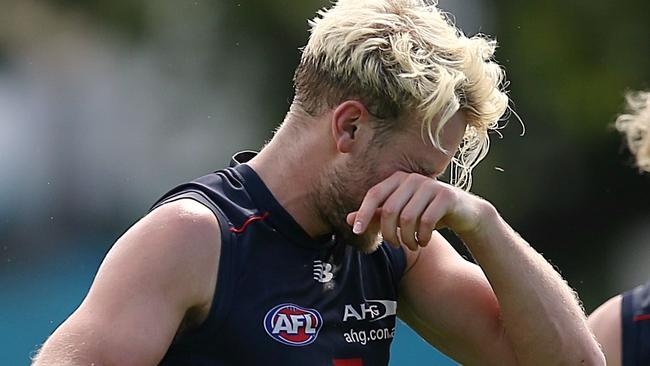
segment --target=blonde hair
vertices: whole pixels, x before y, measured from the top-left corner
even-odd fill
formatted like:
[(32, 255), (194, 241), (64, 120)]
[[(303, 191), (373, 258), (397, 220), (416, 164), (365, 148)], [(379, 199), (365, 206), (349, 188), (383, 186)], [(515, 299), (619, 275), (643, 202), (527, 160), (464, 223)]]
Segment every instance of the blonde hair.
[(294, 101), (309, 114), (320, 113), (324, 107), (332, 107), (348, 98), (359, 98), (377, 120), (375, 125), (379, 130), (388, 131), (403, 127), (397, 123), (397, 117), (414, 114), (422, 119), (422, 131), (436, 148), (446, 152), (441, 145), (441, 131), (450, 118), (459, 110), (464, 112), (469, 124), (458, 153), (452, 159), (451, 182), (467, 189), (472, 185), (471, 170), (485, 157), (489, 149), (489, 130), (499, 128), (499, 121), (508, 108), (508, 98), (504, 91), (504, 70), (492, 60), (497, 44), (482, 35), (467, 37), (454, 26), (433, 0), (340, 0), (331, 8), (321, 10), (311, 22), (311, 34), (294, 77), (296, 93)]
[(626, 99), (627, 103), (625, 113), (620, 115), (616, 120), (615, 125), (616, 129), (622, 133), (626, 139), (628, 147), (636, 159), (636, 163), (639, 169), (646, 172), (650, 172), (650, 92), (647, 91), (631, 92), (626, 95)]

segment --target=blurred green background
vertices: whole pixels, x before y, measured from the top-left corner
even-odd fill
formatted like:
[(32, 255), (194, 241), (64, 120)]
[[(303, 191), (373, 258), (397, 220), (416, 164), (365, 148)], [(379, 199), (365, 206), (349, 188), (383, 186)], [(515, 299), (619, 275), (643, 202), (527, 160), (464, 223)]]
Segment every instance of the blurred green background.
[[(223, 166), (237, 149), (260, 147), (283, 118), (292, 97), (291, 77), (308, 34), (306, 20), (329, 2), (312, 0), (187, 1), (173, 0), (0, 0), (0, 300), (0, 365), (27, 365), (29, 355), (81, 301), (105, 252), (128, 226), (142, 216), (159, 195), (174, 185)], [(491, 153), (476, 171), (473, 191), (493, 202), (512, 225), (551, 261), (580, 295), (588, 313), (608, 297), (650, 279), (650, 178), (638, 174), (611, 123), (622, 108), (624, 90), (650, 88), (650, 2), (645, 0), (587, 1), (441, 0), (467, 34), (481, 32), (495, 36), (501, 44), (496, 57), (507, 70), (513, 106), (526, 125), (526, 135), (514, 118), (502, 131), (503, 139), (494, 134)], [(422, 343), (408, 328), (400, 326), (394, 346), (392, 365), (451, 365)]]

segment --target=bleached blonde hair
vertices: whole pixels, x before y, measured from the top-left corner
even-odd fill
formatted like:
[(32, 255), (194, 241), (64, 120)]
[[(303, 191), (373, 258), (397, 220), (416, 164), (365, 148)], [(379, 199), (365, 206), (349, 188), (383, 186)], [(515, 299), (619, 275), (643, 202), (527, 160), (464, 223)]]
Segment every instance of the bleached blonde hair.
[(646, 172), (650, 172), (650, 91), (629, 92), (626, 96), (626, 106), (625, 113), (618, 116), (615, 123), (615, 128), (623, 134), (627, 142), (628, 147), (636, 159), (636, 163), (639, 169)]
[(493, 59), (497, 43), (482, 35), (466, 37), (437, 6), (436, 0), (338, 0), (332, 8), (321, 10), (311, 22), (311, 34), (294, 77), (296, 93), (294, 103), (310, 114), (316, 114), (349, 98), (360, 99), (376, 119), (375, 127), (385, 132), (405, 127), (398, 122), (398, 117), (417, 116), (422, 122), (422, 134), (428, 138), (435, 147), (446, 152), (441, 145), (441, 131), (450, 118), (459, 110), (465, 112), (468, 126), (458, 153), (452, 158), (451, 182), (467, 189), (472, 185), (472, 170), (489, 151), (489, 130), (499, 128), (499, 121), (508, 108), (508, 98), (505, 92), (504, 71)]

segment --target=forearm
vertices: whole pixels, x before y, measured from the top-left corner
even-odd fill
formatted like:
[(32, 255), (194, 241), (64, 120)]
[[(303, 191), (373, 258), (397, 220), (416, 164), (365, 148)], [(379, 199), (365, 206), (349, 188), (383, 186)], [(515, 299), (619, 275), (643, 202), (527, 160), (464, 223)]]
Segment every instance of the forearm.
[(65, 322), (49, 337), (33, 360), (32, 366), (110, 366), (153, 365), (159, 363), (143, 356), (143, 350), (147, 350), (147, 344), (140, 341), (140, 336), (134, 331), (128, 333), (120, 331), (124, 328), (115, 328), (103, 322), (85, 322), (74, 314)]
[(104, 364), (96, 361), (98, 360), (91, 361), (91, 357), (88, 357), (85, 343), (79, 346), (77, 337), (69, 336), (55, 333), (42, 347), (32, 361), (32, 366), (86, 366), (92, 364), (99, 366)]
[(524, 240), (500, 217), (492, 205), (486, 203), (482, 208), (484, 221), (475, 231), (459, 234), (485, 273), (498, 299), (506, 334), (521, 364), (572, 364), (581, 365), (604, 364), (604, 359), (586, 324), (585, 316), (573, 291), (549, 263)]
[[(39, 353), (32, 361), (32, 366), (87, 366), (93, 364), (88, 362), (82, 361), (68, 356), (65, 351), (63, 352), (53, 352), (49, 351), (47, 352)], [(94, 365), (98, 366), (100, 364), (94, 363)]]
[[(411, 283), (425, 285), (427, 274), (435, 273), (436, 266), (443, 275), (453, 271), (452, 266), (463, 272), (457, 275), (460, 287), (449, 291), (444, 291), (444, 281), (438, 280), (438, 288), (431, 287), (428, 294), (416, 289), (406, 290), (408, 301), (416, 305), (414, 312), (430, 320), (431, 328), (449, 329), (448, 319), (436, 324), (437, 317), (429, 310), (440, 298), (431, 294), (449, 292), (459, 309), (445, 309), (452, 315), (459, 314), (463, 308), (478, 310), (483, 324), (467, 324), (456, 331), (457, 339), (446, 339), (448, 343), (471, 343), (476, 334), (486, 334), (499, 339), (505, 334), (508, 338), (500, 343), (504, 349), (501, 353), (515, 353), (520, 365), (604, 365), (604, 358), (586, 324), (585, 317), (574, 293), (550, 264), (503, 221), (494, 207), (486, 201), (450, 185), (413, 173), (396, 172), (369, 190), (358, 211), (348, 215), (347, 219), (356, 234), (362, 234), (373, 221), (380, 225), (383, 236), (388, 242), (401, 243), (414, 250), (431, 242), (431, 233), (435, 227), (448, 227), (458, 234), (473, 254), (485, 274), (494, 293), (489, 289), (482, 276), (473, 276), (465, 266), (453, 265), (455, 258), (440, 259), (437, 266), (419, 265), (420, 271), (413, 272), (416, 265), (411, 266)], [(459, 302), (462, 297), (452, 292), (467, 289), (473, 278), (485, 286), (481, 292), (471, 291), (472, 298)], [(454, 334), (453, 329), (444, 335)]]

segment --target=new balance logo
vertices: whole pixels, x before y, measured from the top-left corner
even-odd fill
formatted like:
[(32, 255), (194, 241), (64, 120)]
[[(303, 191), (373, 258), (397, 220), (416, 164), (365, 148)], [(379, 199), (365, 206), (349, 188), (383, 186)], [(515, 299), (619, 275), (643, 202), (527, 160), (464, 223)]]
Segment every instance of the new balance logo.
[(333, 279), (334, 275), (332, 272), (333, 268), (331, 264), (318, 260), (314, 260), (313, 267), (313, 279), (320, 283), (327, 283)]

